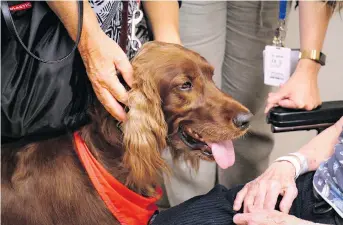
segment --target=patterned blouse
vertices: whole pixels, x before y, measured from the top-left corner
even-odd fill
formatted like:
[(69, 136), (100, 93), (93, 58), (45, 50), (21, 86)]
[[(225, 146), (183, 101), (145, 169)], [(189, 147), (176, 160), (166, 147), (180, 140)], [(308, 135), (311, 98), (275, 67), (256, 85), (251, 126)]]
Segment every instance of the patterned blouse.
[(337, 213), (341, 217), (343, 218), (343, 131), (339, 137), (339, 141), (335, 148), (334, 154), (326, 161), (320, 165), (314, 176), (313, 183), (315, 189), (326, 202), (328, 202)]
[[(96, 15), (100, 26), (105, 33), (117, 43), (119, 43), (119, 39), (122, 26), (122, 21), (123, 1), (115, 0), (89, 0), (89, 2)], [(138, 25), (136, 31), (136, 36), (142, 44), (149, 40), (149, 35), (146, 23), (144, 16), (142, 20)], [(138, 8), (138, 0), (128, 0), (128, 35), (132, 34), (131, 33), (132, 15), (134, 10)], [(128, 41), (127, 46), (127, 54), (130, 59), (135, 55), (136, 51), (132, 47), (131, 41)], [(134, 44), (138, 44), (135, 41)]]

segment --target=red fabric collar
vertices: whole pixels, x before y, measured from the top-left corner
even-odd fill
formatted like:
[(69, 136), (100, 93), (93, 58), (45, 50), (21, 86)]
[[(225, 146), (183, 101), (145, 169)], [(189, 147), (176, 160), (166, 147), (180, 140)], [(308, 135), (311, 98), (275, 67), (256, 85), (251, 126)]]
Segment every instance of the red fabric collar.
[(119, 222), (124, 225), (137, 225), (148, 224), (151, 217), (158, 208), (155, 203), (162, 195), (162, 191), (161, 188), (157, 188), (157, 196), (153, 198), (146, 198), (132, 191), (117, 180), (110, 174), (106, 170), (94, 157), (89, 150), (84, 141), (76, 131), (74, 134), (74, 139), (76, 147), (75, 149), (82, 164), (87, 172), (90, 179), (95, 188), (110, 211)]

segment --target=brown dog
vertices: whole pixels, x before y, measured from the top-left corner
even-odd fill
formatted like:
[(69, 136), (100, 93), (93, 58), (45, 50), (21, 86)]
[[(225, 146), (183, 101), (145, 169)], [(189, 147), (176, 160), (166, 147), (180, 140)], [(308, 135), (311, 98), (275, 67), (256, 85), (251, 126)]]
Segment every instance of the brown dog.
[[(153, 196), (160, 177), (160, 173), (168, 169), (159, 152), (169, 145), (175, 159), (183, 156), (195, 165), (199, 159), (214, 160), (224, 169), (234, 163), (234, 154), (231, 140), (243, 135), (247, 130), (251, 115), (246, 108), (218, 89), (212, 81), (213, 69), (204, 58), (196, 53), (177, 45), (155, 42), (151, 42), (144, 45), (132, 62), (134, 70), (134, 83), (129, 93), (128, 111), (128, 119), (122, 126), (122, 133), (117, 127), (117, 123), (104, 109), (99, 103), (92, 113), (92, 123), (81, 128), (79, 133), (94, 157), (112, 176), (135, 192), (147, 196)], [(2, 146), (2, 206), (1, 217), (3, 225), (89, 225), (93, 224), (112, 225), (118, 222), (110, 212), (93, 186), (75, 151), (75, 143), (72, 135), (65, 135), (44, 141), (37, 142), (18, 147), (12, 145)]]

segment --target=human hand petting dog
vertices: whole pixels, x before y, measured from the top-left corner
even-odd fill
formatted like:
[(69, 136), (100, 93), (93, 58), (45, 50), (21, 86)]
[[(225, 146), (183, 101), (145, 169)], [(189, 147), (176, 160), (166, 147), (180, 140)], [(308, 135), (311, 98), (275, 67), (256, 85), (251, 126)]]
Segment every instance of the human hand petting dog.
[(321, 105), (321, 101), (319, 92), (317, 76), (320, 68), (319, 64), (311, 60), (304, 59), (299, 61), (298, 65), (295, 71), (289, 80), (285, 84), (281, 86), (277, 92), (273, 93), (269, 93), (267, 100), (267, 104), (265, 110), (265, 114), (272, 108), (276, 106), (280, 106), (286, 108), (302, 109), (311, 110)]
[[(119, 71), (128, 85), (132, 85), (132, 76), (133, 72), (132, 67), (126, 55), (115, 41), (108, 37), (102, 30), (99, 25), (95, 14), (88, 1), (84, 1), (84, 13), (83, 17), (88, 19), (83, 20), (82, 32), (78, 49), (82, 58), (88, 76), (97, 97), (111, 115), (121, 121), (126, 119), (126, 115), (124, 109), (119, 103), (120, 102), (125, 104), (128, 98), (128, 93), (117, 77), (117, 71)], [(73, 1), (48, 1), (48, 5), (58, 16), (67, 30), (72, 39), (75, 40), (77, 35), (78, 20), (77, 17), (77, 4)]]
[(126, 119), (126, 114), (123, 108), (119, 103), (127, 104), (128, 94), (125, 88), (121, 83), (117, 75), (120, 72), (127, 84), (131, 86), (133, 78), (133, 69), (126, 55), (117, 43), (105, 34), (101, 29), (93, 35), (88, 37), (87, 41), (92, 44), (88, 44), (85, 48), (80, 47), (80, 54), (83, 60), (89, 80), (90, 80), (94, 91), (98, 99), (109, 113), (118, 120), (122, 121)]
[[(97, 97), (109, 113), (118, 120), (122, 121), (126, 120), (126, 113), (120, 103), (126, 104), (128, 99), (128, 94), (126, 90), (119, 80), (117, 74), (120, 72), (127, 84), (131, 86), (133, 79), (133, 69), (126, 55), (117, 43), (106, 35), (101, 29), (99, 25), (95, 14), (89, 3), (85, 0), (84, 5), (84, 17), (88, 19), (83, 21), (82, 33), (78, 49), (85, 65), (87, 74)], [(179, 9), (177, 1), (169, 2), (156, 2), (142, 3), (152, 25), (155, 40), (172, 43), (181, 44), (178, 28), (178, 11)], [(77, 15), (77, 4), (72, 1), (49, 1), (48, 5), (58, 16), (67, 30), (72, 39), (76, 41), (78, 22)]]
[(312, 225), (317, 224), (312, 222), (303, 220), (291, 215), (274, 210), (255, 210), (249, 213), (237, 214), (233, 217), (233, 222), (238, 225)]
[(274, 210), (279, 195), (283, 196), (282, 200), (280, 204), (280, 210), (283, 212), (288, 213), (296, 196), (297, 196), (298, 192), (295, 181), (295, 168), (290, 162), (284, 161), (274, 162), (264, 173), (254, 180), (246, 184), (243, 188), (237, 195), (234, 204), (233, 209), (236, 211), (240, 210), (244, 201), (244, 208), (243, 212), (248, 213), (253, 211), (251, 210), (261, 209)]
[[(117, 71), (119, 71), (128, 85), (131, 86), (133, 79), (133, 69), (126, 55), (118, 45), (104, 33), (99, 29), (98, 35), (90, 35), (96, 39), (90, 40), (90, 44), (86, 44), (88, 47), (85, 52), (80, 51), (81, 54), (86, 67), (88, 76), (92, 84), (94, 90), (99, 100), (110, 114), (117, 119), (121, 121), (126, 120), (126, 114), (119, 102), (126, 104), (128, 98), (128, 94), (123, 86), (120, 82), (117, 76)], [(172, 43), (181, 44), (181, 42), (178, 30), (178, 4), (175, 0), (171, 2), (143, 2), (143, 6), (146, 12), (153, 29), (154, 39), (158, 41)]]
[[(80, 53), (86, 68), (87, 74), (92, 84), (94, 92), (99, 100), (108, 112), (119, 121), (126, 121), (126, 114), (124, 109), (118, 102), (126, 104), (128, 99), (128, 93), (119, 80), (117, 74), (120, 72), (127, 84), (131, 87), (133, 80), (133, 70), (129, 60), (126, 55), (117, 43), (107, 36), (105, 33), (100, 30), (93, 40), (87, 40), (91, 42), (91, 44), (87, 44), (88, 47), (84, 49), (79, 47)], [(180, 44), (180, 41), (177, 34), (171, 37), (175, 39), (170, 39), (162, 37), (159, 38), (159, 41)]]
[[(124, 109), (118, 102), (126, 104), (128, 99), (128, 93), (119, 80), (117, 74), (120, 72), (127, 84), (131, 87), (133, 80), (133, 70), (129, 60), (126, 55), (117, 43), (110, 38), (103, 32), (99, 30), (98, 34), (92, 44), (88, 44), (89, 47), (84, 50), (81, 48), (80, 53), (83, 59), (89, 79), (92, 83), (93, 89), (98, 99), (109, 113), (114, 117), (120, 121), (126, 120), (126, 114)], [(178, 35), (174, 35), (172, 39), (160, 37), (158, 41), (181, 44), (180, 40), (178, 39)]]

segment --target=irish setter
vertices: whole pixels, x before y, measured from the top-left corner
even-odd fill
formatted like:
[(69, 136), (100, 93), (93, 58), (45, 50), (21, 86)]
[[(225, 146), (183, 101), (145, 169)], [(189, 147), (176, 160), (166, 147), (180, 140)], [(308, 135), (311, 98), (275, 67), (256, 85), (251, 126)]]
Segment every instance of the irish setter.
[[(145, 196), (153, 196), (160, 181), (161, 173), (169, 170), (159, 153), (169, 145), (174, 158), (184, 157), (195, 165), (199, 159), (215, 161), (223, 168), (230, 166), (235, 159), (231, 140), (241, 136), (247, 131), (251, 115), (246, 108), (216, 87), (212, 80), (213, 68), (201, 55), (177, 45), (155, 42), (151, 42), (144, 45), (132, 62), (134, 73), (134, 82), (129, 93), (128, 110), (128, 120), (118, 128), (118, 122), (105, 111), (99, 103), (92, 111), (92, 122), (79, 130), (80, 135), (94, 156), (112, 176), (135, 192)], [(73, 135), (66, 135), (21, 146), (10, 145), (2, 146), (1, 171), (2, 206), (1, 215), (2, 225), (92, 225), (96, 224), (109, 225), (118, 224), (116, 218), (110, 213), (94, 188), (76, 153)]]

